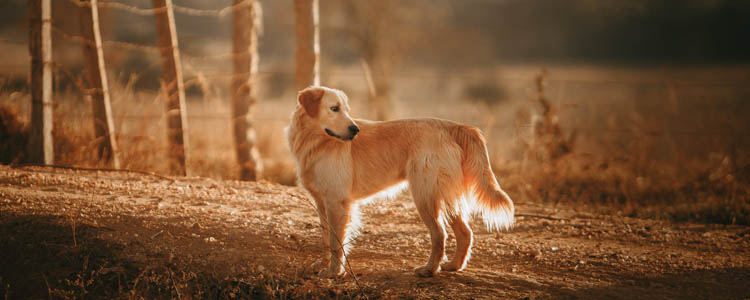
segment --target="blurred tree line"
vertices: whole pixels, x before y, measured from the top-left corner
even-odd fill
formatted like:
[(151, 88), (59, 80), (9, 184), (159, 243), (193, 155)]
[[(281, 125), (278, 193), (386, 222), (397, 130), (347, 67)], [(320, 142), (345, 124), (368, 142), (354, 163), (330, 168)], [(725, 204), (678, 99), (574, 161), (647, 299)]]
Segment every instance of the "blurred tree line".
[[(362, 33), (371, 34), (377, 39), (386, 39), (409, 59), (431, 64), (467, 64), (486, 63), (487, 59), (507, 61), (593, 61), (642, 62), (663, 61), (680, 63), (709, 62), (733, 62), (750, 60), (750, 40), (746, 37), (750, 26), (750, 1), (740, 0), (478, 0), (363, 1), (336, 0), (321, 2), (322, 34), (347, 32), (351, 34), (324, 34), (323, 48), (348, 45), (351, 49), (329, 49), (337, 60), (356, 63), (363, 56), (372, 55), (357, 45), (348, 42), (352, 39), (361, 39)], [(260, 42), (266, 57), (292, 53), (294, 30), (292, 1), (260, 0), (267, 12), (265, 22), (269, 31)], [(0, 3), (0, 34), (25, 38), (26, 0), (5, 0)], [(229, 36), (228, 24), (219, 24), (208, 19), (178, 16), (180, 35), (193, 37), (203, 34), (215, 36), (220, 29), (227, 26), (225, 36)], [(112, 21), (130, 25), (111, 28), (115, 36), (134, 41), (138, 33), (124, 18), (138, 16), (118, 15)], [(225, 7), (230, 1), (175, 0), (176, 4), (200, 8)], [(405, 48), (392, 40), (407, 40), (411, 46)], [(124, 1), (148, 6), (149, 1)]]

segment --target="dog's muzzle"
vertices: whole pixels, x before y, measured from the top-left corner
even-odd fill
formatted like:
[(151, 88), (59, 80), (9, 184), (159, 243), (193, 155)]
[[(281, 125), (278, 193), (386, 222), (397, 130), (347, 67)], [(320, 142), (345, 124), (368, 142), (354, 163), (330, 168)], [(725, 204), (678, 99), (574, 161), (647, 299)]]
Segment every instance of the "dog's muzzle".
[(341, 138), (330, 130), (326, 128), (325, 131), (328, 135), (333, 137), (340, 138)]
[(360, 130), (358, 126), (354, 125), (347, 127), (350, 132), (350, 133), (349, 137), (344, 138), (336, 134), (332, 131), (326, 128), (324, 129), (326, 133), (330, 136), (346, 141), (353, 140)]

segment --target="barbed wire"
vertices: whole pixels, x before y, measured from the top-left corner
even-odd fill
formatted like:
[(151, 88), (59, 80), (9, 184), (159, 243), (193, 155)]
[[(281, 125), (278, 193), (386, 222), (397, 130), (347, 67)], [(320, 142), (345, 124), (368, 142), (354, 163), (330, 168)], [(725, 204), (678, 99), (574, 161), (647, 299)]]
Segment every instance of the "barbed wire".
[[(158, 52), (171, 49), (171, 47), (161, 47), (153, 45), (147, 45), (130, 42), (107, 40), (102, 40), (102, 47), (125, 49), (151, 53)], [(186, 53), (178, 48), (181, 57), (190, 61), (191, 62), (205, 60), (233, 59), (238, 56), (242, 57), (250, 55), (250, 51), (232, 52), (214, 55), (194, 55)], [(53, 31), (57, 33), (60, 37), (83, 44), (86, 44), (90, 46), (96, 46), (95, 41), (92, 40), (80, 35), (71, 33), (53, 24), (51, 27)]]
[[(98, 6), (104, 8), (112, 8), (143, 16), (150, 16), (158, 14), (162, 14), (167, 11), (167, 7), (149, 8), (142, 8), (118, 2), (110, 1), (101, 1), (103, 2), (98, 2)], [(78, 4), (79, 7), (83, 7), (87, 6), (90, 7), (90, 2), (87, 1), (83, 2), (75, 0), (68, 0)]]
[[(750, 89), (750, 85), (740, 81), (725, 81), (701, 82), (671, 79), (667, 80), (657, 79), (651, 80), (647, 79), (627, 80), (595, 79), (578, 78), (574, 79), (556, 79), (552, 78), (545, 80), (549, 83), (560, 84), (580, 84), (599, 85), (603, 84), (622, 85), (645, 85), (664, 86), (668, 85), (701, 87), (712, 86), (722, 86), (743, 89)], [(473, 72), (461, 72), (453, 71), (446, 75), (442, 72), (438, 74), (403, 71), (392, 76), (422, 79), (448, 78), (487, 79), (487, 75)], [(150, 53), (158, 53), (171, 47), (161, 47), (121, 41), (103, 40), (102, 47), (132, 50)], [(197, 55), (186, 53), (178, 48), (181, 57), (187, 61), (194, 64), (198, 61), (207, 60), (230, 60), (237, 56), (250, 56), (250, 51), (232, 52), (210, 55)], [(62, 37), (67, 39), (94, 46), (95, 42), (80, 35), (72, 34), (53, 24), (52, 29)], [(493, 76), (494, 79), (503, 81), (532, 82), (533, 76), (509, 76)], [(330, 72), (323, 71), (321, 75), (336, 76), (364, 76), (363, 72), (344, 72), (340, 71)], [(235, 76), (248, 75), (249, 73), (239, 73), (235, 75), (223, 74), (203, 74), (204, 78), (221, 79), (230, 79)], [(266, 71), (256, 72), (260, 74), (285, 75), (294, 75), (290, 72)]]
[[(219, 9), (199, 9), (173, 4), (172, 5), (173, 10), (182, 14), (193, 16), (207, 16), (220, 18), (224, 17), (236, 8), (252, 6), (252, 1), (248, 0), (244, 0), (235, 4)], [(143, 8), (136, 6), (114, 1), (101, 1), (96, 5), (103, 8), (112, 8), (143, 16), (150, 16), (164, 13), (168, 10), (166, 7), (148, 8)], [(71, 3), (79, 7), (91, 7), (91, 3), (87, 1), (71, 0), (67, 0)]]
[[(145, 45), (134, 43), (118, 41), (104, 40), (103, 39), (102, 44), (103, 47), (113, 47), (122, 48), (147, 52), (159, 52), (165, 49), (171, 49), (168, 47), (161, 47), (150, 45)], [(53, 24), (52, 23), (51, 29), (60, 36), (66, 39), (74, 41), (91, 46), (96, 47), (96, 42), (80, 35), (70, 33), (59, 27)]]
[(252, 2), (248, 0), (244, 0), (237, 3), (223, 8), (218, 10), (214, 10), (196, 9), (177, 5), (173, 5), (174, 10), (183, 14), (195, 16), (212, 16), (216, 17), (221, 18), (225, 16), (234, 9), (237, 8), (249, 6), (252, 6)]

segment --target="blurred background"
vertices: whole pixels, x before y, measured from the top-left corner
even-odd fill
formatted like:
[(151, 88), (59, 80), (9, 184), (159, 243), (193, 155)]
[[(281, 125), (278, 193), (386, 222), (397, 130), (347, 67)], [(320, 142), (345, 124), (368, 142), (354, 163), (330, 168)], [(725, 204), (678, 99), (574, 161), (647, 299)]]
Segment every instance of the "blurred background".
[[(381, 119), (432, 117), (451, 119), (480, 127), (487, 137), (490, 157), (500, 182), (518, 203), (567, 204), (608, 213), (729, 224), (750, 224), (750, 117), (750, 38), (750, 2), (731, 0), (474, 0), (363, 1), (320, 0), (321, 83), (347, 92), (356, 118)], [(205, 11), (221, 12), (231, 1), (174, 0), (178, 6), (195, 9), (175, 12), (187, 97), (189, 152), (187, 167), (190, 175), (226, 179), (239, 178), (231, 133), (229, 91), (232, 70), (231, 13), (196, 14)], [(112, 92), (113, 116), (124, 168), (168, 174), (164, 98), (160, 91), (161, 70), (153, 16), (105, 5), (100, 10), (105, 59)], [(283, 131), (296, 104), (294, 1), (261, 0), (262, 18), (253, 120), (258, 148), (264, 167), (262, 179), (294, 186), (296, 174)], [(78, 7), (67, 0), (52, 0), (56, 164), (86, 167), (102, 167), (91, 153), (95, 143), (90, 99), (79, 89), (84, 76)], [(0, 4), (0, 138), (1, 163), (22, 163), (30, 118), (28, 28), (27, 0), (6, 0)], [(152, 8), (149, 0), (116, 0), (133, 8)]]

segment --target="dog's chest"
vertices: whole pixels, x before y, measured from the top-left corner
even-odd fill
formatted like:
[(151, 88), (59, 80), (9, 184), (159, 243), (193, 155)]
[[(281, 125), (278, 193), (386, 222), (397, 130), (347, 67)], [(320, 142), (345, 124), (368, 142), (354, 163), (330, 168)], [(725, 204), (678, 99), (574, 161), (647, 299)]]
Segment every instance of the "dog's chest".
[(334, 190), (348, 190), (351, 185), (352, 175), (351, 160), (341, 156), (337, 156), (325, 155), (308, 164), (304, 170), (300, 174), (300, 179), (303, 186), (308, 189), (312, 189), (322, 193), (329, 193)]

